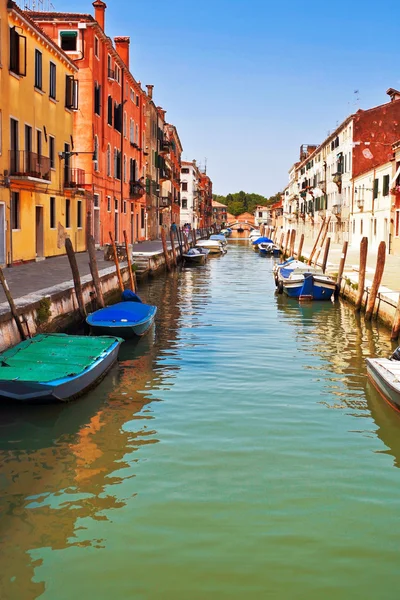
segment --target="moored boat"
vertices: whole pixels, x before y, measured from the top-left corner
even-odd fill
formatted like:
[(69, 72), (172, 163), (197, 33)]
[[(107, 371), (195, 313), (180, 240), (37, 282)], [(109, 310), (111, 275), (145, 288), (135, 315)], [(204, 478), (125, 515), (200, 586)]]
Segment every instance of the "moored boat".
[(261, 237), (261, 235), (260, 230), (256, 229), (254, 229), (250, 232), (249, 237), (250, 241), (252, 242), (260, 237)]
[(260, 255), (267, 256), (279, 256), (281, 252), (280, 248), (275, 244), (273, 242), (269, 243), (265, 242), (262, 242), (258, 244), (258, 250), (260, 254)]
[(287, 278), (281, 270), (281, 278), (278, 284), (278, 292), (282, 286), (282, 291), (290, 297), (297, 298), (300, 300), (330, 300), (336, 289), (336, 284), (334, 280), (328, 276), (321, 274), (316, 274), (308, 271), (299, 273), (296, 270), (289, 272)]
[(209, 250), (210, 254), (224, 254), (226, 251), (225, 245), (224, 245), (218, 240), (213, 240), (209, 239), (207, 240), (199, 240), (196, 245), (197, 248), (205, 248)]
[(143, 336), (149, 329), (153, 323), (157, 311), (157, 307), (143, 303), (138, 296), (129, 290), (122, 293), (123, 301), (115, 304), (98, 310), (87, 316), (86, 321), (95, 335), (115, 335), (124, 339), (128, 339), (137, 336)]
[(385, 358), (366, 359), (367, 367), (367, 373), (370, 380), (374, 386), (384, 399), (396, 410), (400, 411), (400, 348), (398, 348), (389, 359)]
[(213, 241), (219, 241), (225, 246), (227, 245), (227, 241), (226, 237), (222, 234), (212, 234), (209, 239)]
[(122, 339), (115, 337), (100, 337), (72, 336), (64, 334), (40, 334), (31, 339), (22, 342), (16, 346), (0, 354), (0, 398), (22, 402), (65, 402), (76, 398), (95, 385), (101, 380), (117, 359), (119, 349)]
[(196, 247), (190, 249), (187, 253), (183, 254), (183, 257), (186, 265), (192, 265), (205, 264), (209, 251), (208, 249), (200, 247)]

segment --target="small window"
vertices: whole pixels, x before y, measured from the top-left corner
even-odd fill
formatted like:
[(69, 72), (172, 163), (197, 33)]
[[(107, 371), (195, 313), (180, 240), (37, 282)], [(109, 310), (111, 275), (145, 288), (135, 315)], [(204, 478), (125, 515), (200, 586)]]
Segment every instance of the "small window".
[(77, 46), (78, 32), (69, 30), (70, 31), (60, 31), (60, 45), (63, 50), (67, 52), (77, 52)]
[(189, 168), (182, 168), (181, 171), (182, 174), (189, 174)]
[(101, 114), (101, 85), (97, 82), (95, 83), (94, 92), (94, 113), (100, 116)]
[(49, 149), (50, 167), (51, 169), (55, 169), (55, 138), (51, 136), (49, 136)]
[(140, 96), (136, 95), (136, 106), (139, 106), (139, 97)]
[(124, 112), (123, 127), (123, 134), (126, 139), (127, 136), (127, 114), (128, 113)]
[(55, 204), (56, 200), (55, 197), (50, 197), (50, 227), (51, 229), (55, 229), (56, 227), (56, 208)]
[(70, 228), (70, 199), (66, 199), (65, 202), (65, 226), (66, 228)]
[(120, 83), (121, 77), (121, 69), (116, 64), (115, 69), (115, 80), (119, 83)]
[(131, 87), (130, 92), (130, 97), (132, 102), (136, 101), (135, 100), (135, 93), (133, 89)]
[(94, 162), (93, 160), (94, 165), (94, 169), (95, 171), (99, 171), (99, 163), (98, 159), (99, 155), (99, 148), (98, 137), (99, 136), (95, 135), (94, 140)]
[(182, 191), (188, 191), (188, 183), (186, 182), (182, 182)]
[(20, 197), (18, 192), (12, 192), (11, 195), (11, 204), (12, 202), (11, 211), (11, 225), (13, 230), (16, 230), (20, 229)]
[(39, 89), (40, 91), (42, 88), (42, 54), (39, 50), (35, 50), (35, 88)]
[(65, 107), (71, 110), (78, 110), (78, 90), (79, 82), (73, 76), (67, 75), (66, 78), (66, 88)]
[(375, 179), (374, 181), (373, 192), (373, 198), (376, 199), (378, 198), (379, 188), (379, 179)]
[(19, 34), (15, 26), (10, 29), (10, 71), (20, 76), (26, 76), (26, 58), (27, 54), (26, 49), (26, 37)]
[(107, 150), (107, 176), (111, 177), (111, 149), (110, 145), (108, 145)]
[(82, 202), (81, 200), (77, 200), (77, 228), (82, 228)]
[(49, 91), (49, 97), (55, 100), (56, 98), (56, 66), (54, 63), (50, 62), (50, 74)]
[(125, 200), (123, 203), (123, 211), (125, 215), (127, 212), (127, 203)]
[(118, 211), (118, 199), (114, 197), (114, 208), (117, 213)]
[(93, 199), (94, 204), (94, 208), (99, 208), (99, 194), (94, 194), (94, 201)]
[(100, 57), (99, 40), (95, 35), (94, 42), (94, 54), (96, 58), (98, 58)]
[(107, 121), (108, 125), (112, 126), (113, 122), (113, 101), (111, 95), (108, 96), (107, 109)]
[(382, 195), (385, 197), (389, 195), (390, 180), (390, 176), (389, 175), (385, 175), (383, 178), (383, 190)]
[(111, 213), (111, 197), (109, 196), (107, 196), (107, 212)]
[(110, 79), (114, 79), (115, 77), (115, 72), (113, 68), (112, 67), (112, 59), (111, 55), (108, 55), (107, 65), (108, 67), (108, 78)]
[(141, 228), (144, 229), (145, 225), (145, 211), (143, 207), (141, 207)]
[(186, 198), (182, 198), (182, 209), (187, 209), (187, 200)]

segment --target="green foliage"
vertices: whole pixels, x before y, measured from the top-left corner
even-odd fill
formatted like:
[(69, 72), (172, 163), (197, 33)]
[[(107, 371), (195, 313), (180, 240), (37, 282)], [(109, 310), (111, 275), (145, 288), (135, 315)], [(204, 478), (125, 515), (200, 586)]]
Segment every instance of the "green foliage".
[(51, 309), (50, 311), (51, 302), (50, 298), (42, 298), (39, 303), (39, 306), (37, 312), (36, 319), (36, 323), (38, 326), (47, 322), (51, 315)]
[(226, 196), (218, 195), (214, 194), (213, 197), (214, 200), (226, 205), (228, 208), (228, 212), (236, 216), (237, 216), (245, 212), (254, 213), (257, 205), (268, 206), (273, 204), (281, 199), (281, 194), (278, 193), (268, 198), (258, 194), (245, 192), (242, 190), (233, 194), (230, 193)]

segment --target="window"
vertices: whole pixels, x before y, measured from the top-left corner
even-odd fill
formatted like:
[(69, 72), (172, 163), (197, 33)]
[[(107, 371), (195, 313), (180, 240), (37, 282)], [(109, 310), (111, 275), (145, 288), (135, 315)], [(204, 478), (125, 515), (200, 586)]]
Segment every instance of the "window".
[(145, 225), (145, 211), (143, 207), (141, 207), (141, 228), (144, 229)]
[(135, 100), (135, 93), (133, 89), (131, 87), (130, 92), (130, 97), (132, 102), (136, 101)]
[(11, 195), (11, 225), (13, 230), (21, 229), (20, 228), (20, 197), (18, 192), (12, 192)]
[(137, 124), (136, 126), (136, 136), (137, 144), (141, 143), (140, 142), (139, 135), (139, 128)]
[(60, 31), (60, 45), (62, 49), (67, 52), (76, 52), (77, 48), (78, 32), (69, 30), (67, 31)]
[(125, 200), (123, 203), (123, 211), (125, 215), (127, 212), (127, 203)]
[(49, 136), (49, 149), (50, 167), (51, 169), (55, 169), (55, 138), (51, 136)]
[(70, 228), (70, 199), (66, 199), (65, 202), (65, 226), (66, 228)]
[(133, 144), (135, 143), (135, 127), (134, 120), (132, 119), (130, 119), (130, 143)]
[(182, 168), (181, 171), (182, 174), (189, 174), (189, 168)]
[(126, 112), (124, 112), (123, 129), (123, 134), (126, 139), (127, 136), (127, 116)]
[(108, 67), (108, 78), (113, 79), (114, 79), (115, 75), (114, 71), (112, 67), (112, 59), (111, 55), (108, 55), (107, 65)]
[(188, 183), (186, 182), (182, 182), (182, 191), (188, 191)]
[(37, 153), (40, 157), (42, 154), (42, 132), (39, 130), (37, 130), (36, 133), (36, 137), (37, 141), (36, 145), (37, 151)]
[(55, 229), (56, 227), (56, 208), (55, 204), (56, 200), (55, 197), (50, 197), (50, 227), (51, 229)]
[(35, 50), (35, 88), (39, 89), (40, 91), (42, 88), (42, 54), (39, 50)]
[(49, 91), (49, 97), (55, 100), (56, 98), (56, 66), (54, 63), (50, 62), (50, 74)]
[(94, 93), (94, 113), (100, 116), (101, 114), (101, 85), (97, 82), (95, 82)]
[(82, 228), (82, 202), (81, 200), (77, 200), (77, 228)]
[(362, 236), (363, 232), (363, 221), (361, 218), (360, 223), (360, 233)]
[(123, 177), (125, 184), (127, 180), (127, 158), (125, 154), (124, 153), (123, 168)]
[(99, 194), (94, 194), (94, 208), (99, 208)]
[(114, 151), (114, 176), (115, 178), (120, 180), (121, 178), (121, 155), (120, 151), (115, 148)]
[(111, 149), (110, 145), (108, 145), (107, 150), (107, 176), (111, 177)]
[(182, 198), (182, 209), (187, 209), (187, 200), (186, 198)]
[(384, 175), (383, 180), (383, 190), (382, 195), (385, 197), (389, 195), (390, 180), (390, 176), (388, 175)]
[(259, 218), (262, 218), (262, 212), (259, 212), (258, 214)]
[(115, 69), (115, 80), (119, 83), (120, 83), (121, 77), (121, 69), (116, 64)]
[(107, 121), (108, 125), (112, 126), (113, 120), (113, 101), (111, 96), (109, 94), (108, 98), (107, 109)]
[(139, 97), (140, 96), (136, 95), (136, 106), (139, 106)]
[(99, 171), (99, 163), (98, 159), (99, 155), (99, 148), (98, 137), (96, 134), (94, 137), (94, 161), (94, 169), (95, 171)]
[(122, 131), (122, 105), (115, 102), (114, 107), (114, 129), (119, 132), (121, 133)]
[(10, 71), (20, 76), (26, 76), (26, 37), (19, 34), (15, 27), (11, 27), (10, 30)]
[(376, 199), (378, 198), (379, 188), (379, 179), (375, 179), (374, 181), (373, 192), (373, 198)]
[(94, 54), (96, 58), (99, 58), (100, 56), (99, 40), (95, 35), (94, 42)]
[(111, 197), (109, 196), (107, 196), (107, 212), (111, 212)]
[(67, 75), (66, 78), (66, 88), (65, 107), (72, 110), (78, 110), (78, 81), (73, 76)]

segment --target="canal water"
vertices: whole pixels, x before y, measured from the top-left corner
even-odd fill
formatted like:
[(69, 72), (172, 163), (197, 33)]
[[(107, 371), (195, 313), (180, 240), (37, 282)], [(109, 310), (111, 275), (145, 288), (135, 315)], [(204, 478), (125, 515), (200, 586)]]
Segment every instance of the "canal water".
[(366, 328), (348, 305), (324, 303), (303, 306), (276, 294), (271, 273), (272, 259), (257, 256), (246, 243), (230, 242), (227, 256), (211, 258), (205, 268), (189, 269), (141, 285), (141, 296), (159, 307), (156, 325), (148, 337), (122, 346), (119, 363), (95, 391), (67, 406), (1, 408), (0, 422), (0, 599), (8, 600), (92, 598), (97, 600), (298, 599), (397, 599), (400, 594), (399, 547), (400, 519), (400, 416), (384, 404), (366, 380), (365, 358), (372, 355), (387, 356), (392, 349), (387, 332), (374, 326)]

